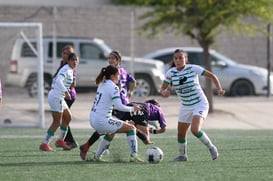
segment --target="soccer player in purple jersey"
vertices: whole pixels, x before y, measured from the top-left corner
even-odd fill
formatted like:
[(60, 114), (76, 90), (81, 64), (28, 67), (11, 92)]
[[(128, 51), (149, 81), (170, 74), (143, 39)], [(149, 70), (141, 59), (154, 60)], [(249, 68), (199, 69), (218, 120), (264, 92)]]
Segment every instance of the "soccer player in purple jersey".
[[(143, 132), (147, 137), (146, 139), (147, 139), (149, 143), (154, 143), (150, 141), (150, 133), (156, 134), (163, 133), (166, 131), (167, 127), (167, 123), (165, 119), (163, 111), (160, 107), (159, 103), (154, 99), (152, 99), (150, 100), (145, 101), (145, 103), (139, 102), (132, 102), (127, 105), (130, 106), (139, 105), (143, 108), (141, 110), (133, 113), (124, 112), (123, 116), (118, 118), (125, 121), (127, 120), (131, 120), (132, 122), (131, 123), (135, 125), (137, 129)], [(149, 120), (158, 121), (160, 128), (160, 129), (149, 128), (148, 124)]]
[[(118, 68), (119, 69), (120, 77), (117, 84), (120, 90), (120, 96), (122, 103), (122, 104), (127, 105), (131, 96), (132, 92), (136, 85), (136, 81), (134, 77), (125, 70), (121, 65), (121, 54), (117, 51), (112, 51), (109, 55), (108, 60), (110, 65), (112, 65)], [(90, 138), (90, 142), (94, 143), (95, 142), (99, 139), (100, 135), (98, 132), (94, 132)], [(123, 116), (121, 115), (124, 113), (117, 110), (113, 110), (113, 115), (117, 117)], [(87, 149), (86, 153), (88, 151)]]
[[(139, 111), (136, 111), (132, 113), (123, 112), (121, 112), (125, 114), (120, 114), (120, 116), (122, 116), (117, 118), (124, 121), (131, 120), (130, 123), (134, 124), (137, 129), (137, 135), (144, 143), (145, 144), (152, 144), (154, 143), (150, 141), (149, 134), (150, 133), (156, 134), (163, 133), (166, 131), (167, 127), (166, 121), (164, 117), (164, 114), (157, 101), (153, 99), (149, 100), (148, 99), (145, 103), (141, 102), (133, 102), (128, 104), (128, 106), (140, 105), (143, 108)], [(80, 146), (80, 156), (83, 160), (87, 160), (86, 156), (89, 149), (99, 138), (100, 134), (96, 132), (94, 132), (87, 142), (84, 144)], [(153, 120), (153, 121), (157, 120), (160, 126), (160, 129), (149, 129), (148, 122), (149, 120)]]
[(129, 103), (129, 100), (134, 89), (136, 85), (136, 81), (134, 77), (125, 70), (121, 65), (121, 54), (117, 51), (112, 51), (109, 56), (108, 61), (109, 59), (109, 64), (114, 66), (118, 68), (120, 72), (120, 79), (119, 77), (118, 85), (120, 89), (120, 96), (123, 104), (126, 105)]

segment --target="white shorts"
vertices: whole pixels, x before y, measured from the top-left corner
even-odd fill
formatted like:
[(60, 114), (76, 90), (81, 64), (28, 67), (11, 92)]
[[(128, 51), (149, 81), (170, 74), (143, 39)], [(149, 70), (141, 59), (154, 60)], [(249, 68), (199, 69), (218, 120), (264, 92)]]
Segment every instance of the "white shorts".
[(60, 98), (57, 98), (52, 96), (48, 96), (48, 101), (50, 108), (52, 112), (63, 112), (63, 110), (68, 109), (68, 107), (64, 99)]
[(115, 133), (123, 126), (124, 122), (124, 121), (112, 118), (107, 118), (104, 116), (99, 116), (91, 113), (90, 114), (90, 119), (89, 117), (90, 124), (98, 133), (103, 134), (109, 133), (110, 134)]
[(208, 114), (209, 109), (209, 105), (210, 104), (201, 102), (193, 106), (180, 106), (179, 116), (178, 118), (178, 122), (185, 123), (192, 123), (193, 116), (197, 115), (201, 117), (203, 117), (203, 119), (207, 119), (206, 118)]

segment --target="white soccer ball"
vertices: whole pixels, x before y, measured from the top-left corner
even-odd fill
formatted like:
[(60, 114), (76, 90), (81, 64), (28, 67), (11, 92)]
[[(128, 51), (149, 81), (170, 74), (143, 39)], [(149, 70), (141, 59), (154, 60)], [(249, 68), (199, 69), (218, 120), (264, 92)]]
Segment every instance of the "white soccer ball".
[(146, 160), (150, 163), (158, 163), (163, 160), (163, 152), (159, 147), (153, 146), (149, 148), (148, 148), (146, 152)]

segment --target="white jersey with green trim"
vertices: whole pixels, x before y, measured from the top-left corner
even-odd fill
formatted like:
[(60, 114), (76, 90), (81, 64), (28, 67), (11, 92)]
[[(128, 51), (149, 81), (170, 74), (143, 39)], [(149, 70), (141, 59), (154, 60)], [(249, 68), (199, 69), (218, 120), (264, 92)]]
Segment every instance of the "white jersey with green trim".
[(92, 115), (105, 117), (109, 118), (112, 117), (113, 106), (117, 109), (121, 111), (128, 112), (132, 112), (134, 111), (134, 107), (130, 107), (122, 104), (120, 96), (120, 92), (118, 87), (113, 81), (109, 80), (106, 80), (99, 84), (99, 85), (97, 89), (96, 96), (91, 109), (90, 116), (92, 119)]
[(184, 68), (180, 71), (175, 67), (170, 68), (166, 73), (166, 76), (164, 82), (165, 83), (169, 85), (172, 83), (178, 96), (180, 97), (181, 103), (184, 106), (191, 106), (196, 104), (200, 102), (208, 102), (206, 97), (200, 85), (198, 76), (200, 75), (201, 76), (205, 73), (205, 69), (200, 66), (191, 64), (186, 64)]
[(73, 82), (73, 69), (67, 64), (66, 64), (59, 70), (57, 74), (54, 78), (52, 83), (50, 92), (49, 96), (57, 97), (59, 98), (63, 98), (65, 97), (65, 93), (70, 87)]

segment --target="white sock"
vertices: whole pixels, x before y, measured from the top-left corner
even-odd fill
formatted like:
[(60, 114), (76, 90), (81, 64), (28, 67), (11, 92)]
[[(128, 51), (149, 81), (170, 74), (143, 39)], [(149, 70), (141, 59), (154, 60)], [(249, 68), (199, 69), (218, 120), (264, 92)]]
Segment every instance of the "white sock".
[(98, 150), (97, 148), (95, 155), (95, 158), (99, 158), (105, 150), (109, 148), (111, 141), (112, 140), (107, 137), (105, 135), (101, 140), (98, 146)]
[(135, 157), (137, 156), (138, 149), (138, 145), (135, 131), (133, 130), (128, 132), (127, 133), (127, 139), (129, 147), (130, 147), (131, 153), (132, 156)]
[(49, 144), (53, 138), (54, 136), (54, 132), (50, 130), (48, 130), (45, 136), (43, 143), (45, 144)]
[(204, 131), (200, 131), (196, 137), (205, 145), (209, 148), (210, 148), (214, 146), (211, 141), (207, 135)]
[(181, 156), (187, 156), (187, 142), (186, 139), (183, 143), (179, 142), (179, 152)]
[(64, 140), (66, 136), (68, 129), (69, 128), (65, 127), (60, 126), (59, 139)]

